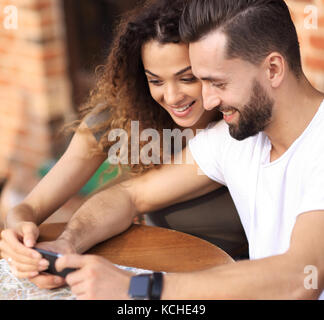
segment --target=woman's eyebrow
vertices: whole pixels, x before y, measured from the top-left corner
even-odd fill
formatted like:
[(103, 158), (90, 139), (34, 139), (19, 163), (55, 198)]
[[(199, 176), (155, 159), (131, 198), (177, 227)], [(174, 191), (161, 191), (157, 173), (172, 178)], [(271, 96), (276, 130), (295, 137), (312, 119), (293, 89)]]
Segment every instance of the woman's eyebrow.
[(191, 70), (191, 66), (189, 66), (179, 71), (175, 74), (177, 76), (189, 70)]
[(149, 74), (155, 77), (159, 77), (159, 76), (146, 69), (145, 68), (144, 72)]
[[(179, 71), (175, 73), (175, 77), (176, 76), (180, 75), (189, 70), (191, 70), (191, 66), (187, 66), (189, 67), (184, 68)], [(146, 69), (145, 68), (144, 72), (150, 74), (151, 76), (159, 78), (159, 76)]]

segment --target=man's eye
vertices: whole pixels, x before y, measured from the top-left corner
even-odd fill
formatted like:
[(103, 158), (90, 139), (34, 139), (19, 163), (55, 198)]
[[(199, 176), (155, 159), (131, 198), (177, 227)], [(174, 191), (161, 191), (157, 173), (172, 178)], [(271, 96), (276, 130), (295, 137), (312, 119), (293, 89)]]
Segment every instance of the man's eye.
[(225, 83), (216, 83), (212, 82), (211, 85), (214, 87), (216, 87), (220, 89), (225, 89), (226, 85)]

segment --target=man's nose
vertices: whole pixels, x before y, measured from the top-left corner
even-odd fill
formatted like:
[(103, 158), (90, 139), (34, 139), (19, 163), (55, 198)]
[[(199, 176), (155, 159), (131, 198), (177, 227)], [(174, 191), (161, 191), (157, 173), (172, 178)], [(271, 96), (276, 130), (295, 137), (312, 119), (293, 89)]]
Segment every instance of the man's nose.
[(164, 99), (165, 101), (169, 106), (176, 105), (183, 100), (184, 96), (179, 90), (177, 86), (175, 85), (167, 85), (164, 92)]
[(203, 85), (202, 89), (203, 105), (204, 109), (209, 111), (216, 107), (220, 105), (221, 101), (219, 95), (212, 91), (213, 90), (208, 89), (206, 85)]

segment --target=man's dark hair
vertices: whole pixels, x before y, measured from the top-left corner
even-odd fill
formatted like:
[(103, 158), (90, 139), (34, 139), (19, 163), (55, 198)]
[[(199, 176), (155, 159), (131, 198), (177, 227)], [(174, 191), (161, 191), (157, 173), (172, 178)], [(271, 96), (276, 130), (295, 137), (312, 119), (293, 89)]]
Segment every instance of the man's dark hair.
[(294, 74), (299, 77), (302, 72), (299, 43), (295, 27), (292, 21), (289, 10), (284, 0), (187, 0), (187, 4), (183, 12), (180, 22), (180, 35), (183, 41), (188, 42), (195, 42), (201, 39), (209, 33), (215, 30), (221, 30), (227, 37), (227, 58), (240, 58), (255, 64), (259, 64), (272, 52), (278, 52), (283, 55)]

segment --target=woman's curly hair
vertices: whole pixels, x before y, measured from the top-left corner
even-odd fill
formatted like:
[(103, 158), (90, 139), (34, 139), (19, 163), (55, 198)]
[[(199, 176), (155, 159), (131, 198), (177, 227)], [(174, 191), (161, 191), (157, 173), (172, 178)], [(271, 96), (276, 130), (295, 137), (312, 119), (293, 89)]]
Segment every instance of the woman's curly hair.
[[(107, 120), (90, 128), (93, 133), (104, 132), (101, 136), (99, 144), (101, 152), (106, 151), (117, 141), (108, 141), (108, 135), (111, 129), (124, 129), (128, 134), (129, 139), (128, 144), (129, 159), (131, 159), (131, 147), (130, 143), (131, 121), (138, 120), (140, 132), (148, 127), (157, 130), (162, 138), (163, 129), (173, 129), (177, 126), (169, 115), (151, 96), (144, 70), (141, 57), (142, 45), (153, 39), (163, 43), (180, 43), (179, 29), (179, 21), (185, 2), (184, 0), (158, 0), (156, 1), (147, 1), (144, 7), (139, 7), (123, 16), (116, 29), (117, 33), (112, 44), (111, 50), (102, 69), (95, 87), (91, 92), (87, 101), (80, 109), (82, 118), (90, 114), (98, 114), (106, 110), (110, 113)], [(158, 165), (152, 164), (146, 165), (142, 163), (133, 164), (128, 160), (128, 166), (132, 173), (140, 173)], [(145, 143), (141, 141), (139, 143), (140, 149)], [(160, 156), (162, 161), (162, 146)], [(160, 146), (164, 145), (161, 141)]]

